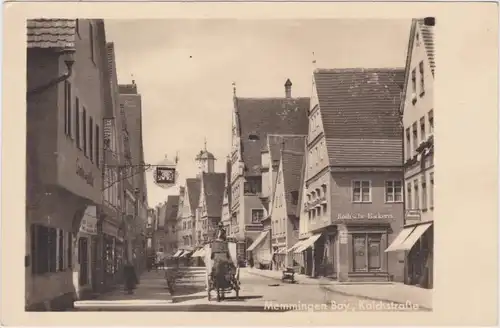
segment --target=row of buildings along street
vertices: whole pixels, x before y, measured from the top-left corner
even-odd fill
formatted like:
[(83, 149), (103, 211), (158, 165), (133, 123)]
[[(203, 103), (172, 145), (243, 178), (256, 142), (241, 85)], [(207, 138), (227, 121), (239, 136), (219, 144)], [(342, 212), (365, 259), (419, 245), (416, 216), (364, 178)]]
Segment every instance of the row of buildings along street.
[(119, 85), (116, 72), (114, 44), (106, 42), (104, 20), (68, 19), (38, 19), (27, 21), (27, 119), (26, 252), (25, 262), (26, 276), (26, 309), (31, 310), (56, 310), (71, 307), (74, 300), (108, 290), (123, 280), (121, 271), (125, 262), (133, 263), (139, 273), (146, 268), (146, 243), (145, 232), (148, 210), (141, 118), (141, 96), (135, 83)]
[(239, 265), (252, 267), (263, 271), (282, 271), (289, 267), (308, 277), (326, 277), (341, 282), (375, 282), (392, 281), (432, 289), (433, 273), (434, 145), (433, 83), (435, 66), (434, 52), (433, 18), (412, 20), (405, 68), (314, 69), (311, 98), (293, 97), (293, 82), (286, 78), (282, 98), (238, 97), (236, 84), (233, 85), (232, 150), (225, 160), (226, 172), (214, 172), (215, 157), (209, 150), (206, 143), (194, 160), (198, 163), (199, 173), (184, 182), (179, 195), (169, 196), (150, 213), (150, 252), (157, 253), (168, 262), (189, 266), (204, 265), (203, 245), (211, 239), (219, 224), (223, 225), (230, 238), (237, 241)]
[[(27, 22), (27, 146), (25, 296), (27, 310), (44, 311), (64, 310), (73, 307), (75, 301), (98, 297), (122, 285), (124, 265), (133, 265), (138, 275), (146, 274), (152, 258), (168, 266), (196, 269), (205, 265), (204, 245), (212, 241), (220, 227), (224, 227), (230, 240), (237, 242), (238, 266), (263, 275), (293, 270), (299, 279), (323, 278), (338, 282), (398, 282), (430, 289), (433, 285), (434, 137), (433, 93), (434, 71), (434, 18), (412, 19), (405, 68), (315, 68), (311, 70), (311, 94), (307, 97), (294, 97), (293, 81), (283, 76), (283, 95), (279, 97), (240, 97), (237, 82), (226, 96), (233, 99), (231, 149), (225, 158), (216, 158), (205, 140), (194, 160), (198, 166), (197, 174), (177, 182), (179, 194), (166, 196), (161, 204), (149, 205), (146, 175), (152, 172), (158, 184), (162, 173), (145, 160), (140, 83), (118, 81), (114, 43), (106, 40), (104, 19), (34, 19)], [(166, 159), (161, 163), (173, 172), (166, 185), (174, 184), (176, 164)], [(216, 161), (224, 161), (224, 171), (216, 172)], [(299, 296), (308, 294), (306, 286), (290, 286), (301, 290)]]

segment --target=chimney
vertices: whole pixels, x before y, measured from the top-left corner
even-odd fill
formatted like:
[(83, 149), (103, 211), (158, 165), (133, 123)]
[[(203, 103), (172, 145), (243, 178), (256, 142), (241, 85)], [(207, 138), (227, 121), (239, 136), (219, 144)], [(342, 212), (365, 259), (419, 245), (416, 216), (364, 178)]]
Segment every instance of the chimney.
[(287, 78), (285, 85), (284, 84), (285, 88), (285, 97), (287, 98), (291, 98), (291, 91), (292, 83), (289, 78), (288, 80)]

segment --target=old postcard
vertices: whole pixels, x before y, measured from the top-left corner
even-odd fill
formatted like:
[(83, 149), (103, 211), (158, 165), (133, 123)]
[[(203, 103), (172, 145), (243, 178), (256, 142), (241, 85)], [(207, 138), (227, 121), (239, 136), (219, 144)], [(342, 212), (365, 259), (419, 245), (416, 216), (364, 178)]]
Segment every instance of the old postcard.
[[(4, 127), (15, 124), (10, 118), (13, 106), (23, 127), (16, 144), (25, 181), (16, 194), (25, 220), (16, 221), (16, 246), (3, 239), (4, 257), (24, 257), (24, 271), (18, 261), (2, 271), (19, 272), (16, 296), (25, 300), (15, 312), (38, 323), (49, 318), (83, 318), (71, 322), (130, 323), (184, 324), (280, 324), (471, 323), (492, 323), (496, 317), (496, 199), (496, 187), (480, 176), (488, 176), (496, 182), (496, 168), (495, 149), (496, 92), (476, 101), (476, 108), (466, 108), (474, 98), (451, 86), (467, 82), (469, 92), (484, 93), (483, 85), (497, 86), (498, 17), (487, 13), (488, 5), (465, 4), (468, 12), (453, 5), (383, 5), (391, 10), (374, 16), (361, 13), (377, 10), (378, 4), (302, 4), (303, 11), (295, 4), (275, 4), (273, 11), (252, 14), (258, 5), (226, 6), (228, 13), (220, 14), (206, 6), (190, 7), (177, 4), (156, 4), (175, 10), (162, 18), (141, 4), (81, 7), (68, 16), (49, 6), (43, 14), (12, 6), (9, 18), (20, 26), (17, 54), (26, 70), (26, 85), (17, 83), (22, 93), (10, 87), (5, 99), (20, 103), (26, 98), (25, 107), (4, 105)], [(471, 236), (461, 218), (479, 204), (467, 192), (469, 183), (490, 196), (471, 220), (480, 223), (482, 233)], [(480, 153), (481, 162), (462, 161), (466, 149)], [(4, 167), (4, 203), (9, 194), (11, 172)], [(16, 65), (14, 56), (6, 56), (7, 67)], [(476, 168), (473, 182), (463, 172)], [(148, 312), (131, 320), (123, 319), (136, 312)], [(320, 7), (340, 9), (329, 16)], [(16, 139), (4, 133), (3, 146)], [(456, 27), (461, 18), (467, 21), (468, 28)], [(469, 57), (474, 46), (481, 59)], [(104, 318), (100, 312), (121, 312)], [(355, 8), (363, 9), (357, 17), (351, 14)], [(118, 15), (118, 6), (128, 10)], [(12, 154), (4, 151), (5, 162)]]

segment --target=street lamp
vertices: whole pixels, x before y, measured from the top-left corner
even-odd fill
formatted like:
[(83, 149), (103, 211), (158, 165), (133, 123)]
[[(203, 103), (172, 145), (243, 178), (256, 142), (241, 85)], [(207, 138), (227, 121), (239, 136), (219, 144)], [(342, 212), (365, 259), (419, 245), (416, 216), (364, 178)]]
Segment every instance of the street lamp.
[(72, 74), (73, 70), (73, 66), (75, 61), (74, 57), (75, 53), (75, 48), (64, 48), (58, 52), (63, 59), (67, 69), (67, 73), (64, 74), (59, 77), (54, 79), (43, 85), (39, 86), (27, 91), (27, 97), (40, 93), (46, 90), (55, 85), (68, 79)]

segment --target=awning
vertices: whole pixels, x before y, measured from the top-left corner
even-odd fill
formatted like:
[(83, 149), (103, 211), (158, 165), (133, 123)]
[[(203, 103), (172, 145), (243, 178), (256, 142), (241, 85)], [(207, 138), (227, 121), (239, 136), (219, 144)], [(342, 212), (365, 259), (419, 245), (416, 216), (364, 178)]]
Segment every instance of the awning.
[(385, 252), (398, 251), (400, 246), (415, 229), (415, 226), (410, 226), (412, 227), (407, 227), (402, 230), (385, 251)]
[(403, 243), (398, 247), (398, 250), (406, 250), (406, 251), (411, 249), (417, 241), (425, 232), (432, 224), (432, 221), (431, 223), (427, 223), (419, 225), (417, 225), (410, 235), (405, 239)]
[(301, 240), (296, 243), (290, 248), (286, 251), (288, 252), (291, 252), (295, 250), (302, 245), (305, 240), (308, 240), (306, 239), (302, 240)]
[(252, 244), (248, 247), (247, 251), (253, 251), (257, 246), (263, 242), (267, 235), (268, 235), (269, 231), (263, 231)]
[(321, 233), (311, 236), (302, 243), (303, 244), (294, 251), (297, 253), (299, 253), (305, 250), (310, 247), (321, 237)]
[(181, 258), (187, 257), (190, 253), (191, 255), (192, 251), (186, 250), (185, 250), (180, 257), (183, 257)]
[(204, 248), (201, 248), (197, 250), (192, 254), (191, 258), (192, 257), (203, 257), (205, 256), (205, 252)]
[(175, 257), (179, 257), (183, 252), (183, 250), (179, 250), (173, 255), (174, 259)]
[(201, 249), (197, 249), (196, 252), (195, 250), (191, 257), (199, 257), (198, 254), (200, 250)]

